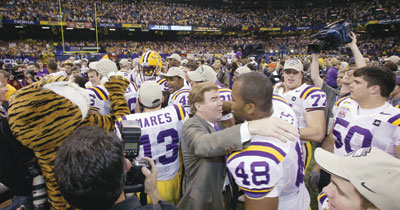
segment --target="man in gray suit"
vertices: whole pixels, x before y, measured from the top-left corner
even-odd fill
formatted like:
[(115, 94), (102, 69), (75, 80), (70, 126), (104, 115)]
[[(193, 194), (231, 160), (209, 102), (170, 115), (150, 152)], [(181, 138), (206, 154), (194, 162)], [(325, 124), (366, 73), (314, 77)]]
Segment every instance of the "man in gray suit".
[(185, 168), (185, 175), (183, 183), (183, 196), (177, 206), (183, 210), (220, 210), (224, 209), (222, 190), (226, 172), (225, 159), (223, 155), (236, 150), (241, 150), (245, 148), (252, 135), (260, 135), (278, 138), (283, 141), (295, 139), (298, 135), (298, 130), (283, 120), (278, 118), (268, 118), (247, 122), (217, 132), (218, 128), (216, 124), (222, 117), (222, 103), (219, 96), (217, 85), (208, 82), (198, 84), (194, 86), (189, 96), (189, 102), (191, 107), (191, 111), (194, 116), (186, 121), (182, 130), (182, 143), (183, 160)]

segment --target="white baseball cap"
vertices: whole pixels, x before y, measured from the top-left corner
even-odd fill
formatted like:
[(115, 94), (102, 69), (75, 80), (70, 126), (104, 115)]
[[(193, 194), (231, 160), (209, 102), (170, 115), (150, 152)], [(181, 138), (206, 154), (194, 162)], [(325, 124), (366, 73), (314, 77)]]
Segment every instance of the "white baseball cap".
[(178, 61), (179, 62), (181, 62), (181, 56), (180, 56), (176, 53), (174, 53), (172, 54), (166, 58), (169, 59), (174, 59)]
[(119, 63), (121, 67), (122, 66), (126, 66), (130, 64), (129, 60), (124, 58), (125, 59), (121, 59)]
[(195, 82), (208, 82), (215, 83), (217, 80), (217, 75), (213, 68), (207, 65), (202, 65), (195, 70), (196, 71), (191, 71), (187, 72), (189, 79)]
[(234, 75), (239, 76), (246, 73), (250, 73), (251, 72), (250, 68), (246, 67), (248, 66), (243, 66), (238, 68), (237, 68), (234, 74)]
[(173, 67), (169, 68), (168, 72), (164, 74), (165, 73), (160, 73), (160, 77), (163, 78), (168, 77), (172, 77), (177, 76), (183, 79), (185, 79), (185, 75), (182, 69), (178, 67)]
[(145, 107), (152, 108), (159, 106), (162, 102), (162, 91), (161, 86), (154, 81), (146, 81), (142, 83), (140, 88), (139, 91), (139, 97), (140, 101)]
[(299, 72), (303, 72), (303, 65), (301, 61), (299, 59), (293, 58), (294, 59), (290, 59), (285, 62), (283, 70), (290, 69), (291, 69), (295, 70)]
[(390, 56), (390, 57), (385, 59), (385, 61), (390, 61), (396, 64), (398, 64), (400, 61), (400, 57), (395, 55), (394, 55)]
[(89, 64), (89, 68), (92, 69), (93, 69), (100, 73), (101, 75), (106, 76), (110, 73), (113, 72), (118, 72), (118, 69), (115, 63), (109, 59), (102, 59), (97, 62), (92, 62)]
[(351, 182), (358, 192), (378, 208), (384, 210), (400, 209), (400, 200), (397, 194), (400, 187), (400, 160), (390, 155), (375, 147), (357, 149), (346, 156), (338, 156), (325, 150), (318, 148), (315, 151), (315, 159), (317, 164), (323, 169), (328, 172)]
[(189, 61), (187, 59), (183, 59), (181, 62), (181, 65), (186, 65)]

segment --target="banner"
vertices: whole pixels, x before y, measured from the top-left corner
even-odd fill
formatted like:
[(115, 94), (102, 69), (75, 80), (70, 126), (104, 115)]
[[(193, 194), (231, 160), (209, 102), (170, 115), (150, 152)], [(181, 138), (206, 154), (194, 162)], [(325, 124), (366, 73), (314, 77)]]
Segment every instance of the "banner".
[(263, 27), (258, 30), (263, 31), (279, 31), (282, 29), (278, 28), (280, 27), (268, 28)]
[(218, 32), (222, 30), (220, 28), (212, 27), (194, 27), (193, 31), (208, 32)]
[(3, 19), (2, 22), (6, 24), (25, 24), (29, 25), (40, 24), (40, 21), (26, 20), (11, 20)]
[(184, 26), (174, 25), (169, 27), (172, 29), (170, 30), (175, 31), (192, 31), (192, 26)]
[(17, 63), (17, 61), (20, 61), (25, 64), (32, 63), (36, 62), (38, 59), (38, 58), (28, 56), (26, 57), (4, 57), (0, 58), (0, 62), (1, 60), (4, 64), (11, 65), (14, 63)]
[[(61, 22), (57, 21), (40, 21), (40, 25), (57, 25), (57, 26), (61, 25)], [(63, 27), (64, 26), (67, 26), (67, 22), (62, 22)]]
[[(122, 26), (122, 24), (116, 24), (102, 23), (98, 23), (97, 25), (101, 27), (114, 27), (121, 28)], [(95, 25), (94, 22), (93, 25)]]
[(148, 29), (151, 30), (171, 30), (170, 26), (166, 25), (149, 25)]
[(378, 24), (387, 24), (400, 23), (400, 19), (393, 19), (391, 20), (380, 20), (379, 19)]
[(140, 24), (122, 24), (122, 27), (125, 28), (140, 28), (143, 26)]
[(67, 27), (70, 28), (81, 28), (79, 29), (88, 28), (92, 28), (92, 24), (91, 23), (75, 22), (67, 22)]

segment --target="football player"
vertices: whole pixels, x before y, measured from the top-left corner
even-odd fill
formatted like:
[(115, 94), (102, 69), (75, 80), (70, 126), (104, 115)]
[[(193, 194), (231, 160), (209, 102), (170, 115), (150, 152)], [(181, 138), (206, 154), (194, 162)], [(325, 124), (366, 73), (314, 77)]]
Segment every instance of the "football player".
[(183, 107), (177, 104), (161, 109), (161, 104), (163, 99), (161, 87), (155, 81), (145, 81), (139, 89), (139, 100), (144, 109), (144, 113), (138, 113), (125, 116), (118, 120), (115, 126), (115, 133), (121, 138), (119, 127), (121, 120), (137, 120), (141, 127), (140, 149), (138, 159), (144, 156), (152, 158), (156, 164), (158, 172), (157, 185), (163, 199), (176, 205), (179, 199), (180, 183), (180, 177), (178, 172), (180, 167), (179, 158), (179, 147), (181, 136), (181, 132), (183, 124), (188, 117)]
[(326, 105), (326, 94), (318, 87), (303, 83), (303, 75), (304, 77), (303, 65), (299, 59), (290, 59), (285, 62), (283, 72), (283, 83), (279, 83), (275, 85), (274, 92), (283, 96), (293, 109), (297, 117), (300, 130), (300, 135), (303, 142), (303, 154), (306, 170), (310, 162), (312, 155), (312, 148), (311, 141), (317, 142), (321, 142), (325, 136), (326, 128), (325, 114), (324, 112)]
[(123, 72), (122, 73), (125, 78), (129, 79), (130, 69), (130, 64), (129, 60), (124, 58), (125, 59), (121, 59), (119, 62), (120, 68), (119, 72)]
[[(101, 84), (87, 87), (87, 91), (89, 92), (90, 104), (90, 113), (95, 114), (106, 115), (110, 114), (110, 107), (109, 94), (105, 87)], [(94, 84), (98, 84), (101, 76), (97, 70), (104, 68), (113, 69), (117, 72), (117, 67), (115, 63), (108, 59), (102, 59), (98, 62), (96, 62), (96, 65), (91, 65), (91, 69), (88, 72), (90, 82), (92, 80)], [(134, 82), (130, 82), (130, 83), (124, 94), (127, 101), (131, 113), (135, 112), (138, 94), (138, 87)]]
[(167, 80), (168, 91), (170, 94), (169, 103), (168, 101), (168, 106), (175, 104), (179, 104), (184, 107), (187, 113), (190, 114), (189, 96), (190, 90), (190, 89), (184, 87), (185, 79), (185, 75), (182, 69), (178, 67), (171, 67), (166, 74), (161, 73), (159, 77), (164, 78)]
[[(259, 209), (268, 210), (285, 210), (290, 209), (305, 210), (309, 209), (310, 199), (309, 194), (304, 183), (304, 165), (302, 157), (301, 144), (300, 137), (295, 141), (291, 141), (284, 143), (275, 138), (271, 138), (258, 136), (252, 136), (250, 145), (246, 149), (232, 153), (227, 159), (227, 167), (234, 178), (236, 183), (245, 193), (245, 210), (255, 210)], [(232, 96), (232, 109), (235, 116), (238, 120), (245, 121), (260, 119), (266, 117), (278, 117), (283, 119), (297, 127), (296, 115), (285, 100), (281, 96), (273, 95), (272, 83), (265, 75), (256, 72), (242, 74), (233, 85)]]
[(335, 122), (333, 127), (323, 146), (327, 150), (342, 156), (360, 148), (368, 147), (372, 146), (380, 149), (395, 157), (400, 158), (400, 110), (392, 106), (386, 101), (389, 95), (393, 90), (396, 84), (395, 74), (386, 68), (376, 67), (363, 67), (354, 71), (354, 81), (350, 86), (351, 92), (350, 97), (339, 99), (335, 105), (337, 110), (334, 117)]

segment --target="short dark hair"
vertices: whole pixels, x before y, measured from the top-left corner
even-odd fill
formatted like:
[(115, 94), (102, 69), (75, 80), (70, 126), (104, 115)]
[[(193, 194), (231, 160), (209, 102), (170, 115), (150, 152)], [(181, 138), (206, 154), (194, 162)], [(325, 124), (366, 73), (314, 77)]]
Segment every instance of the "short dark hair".
[(122, 144), (118, 137), (113, 132), (108, 132), (101, 128), (93, 126), (77, 128), (68, 138), (67, 136), (57, 153), (55, 164), (55, 174), (57, 182), (64, 197), (74, 207), (86, 210), (108, 209), (116, 202), (123, 190), (126, 178), (125, 167), (125, 163)]
[(74, 66), (71, 68), (71, 72), (74, 71), (80, 71), (80, 68), (76, 67), (78, 66)]
[(367, 80), (368, 87), (375, 85), (379, 86), (381, 91), (380, 94), (383, 97), (387, 98), (394, 89), (396, 85), (396, 78), (394, 73), (388, 69), (386, 68), (374, 66), (375, 67), (371, 67), (367, 66), (369, 67), (363, 67), (355, 70), (354, 72), (354, 76), (357, 77), (362, 77), (366, 82)]
[(58, 66), (56, 62), (54, 61), (50, 61), (47, 66), (48, 66), (49, 70), (53, 71), (51, 72), (56, 72), (58, 68)]
[(395, 72), (399, 69), (398, 68), (397, 64), (396, 64), (392, 62), (388, 62), (384, 64), (383, 67), (385, 67), (394, 72)]
[(263, 74), (258, 72), (251, 72), (244, 74), (240, 75), (236, 81), (236, 82), (241, 84), (240, 94), (242, 99), (245, 104), (254, 103), (258, 110), (264, 112), (270, 112), (272, 108), (272, 99), (273, 93), (272, 84), (269, 78)]
[(87, 72), (87, 74), (92, 73), (90, 72), (95, 72), (97, 77), (99, 74), (97, 70), (93, 69), (89, 69)]
[(40, 69), (40, 65), (38, 63), (34, 63), (33, 66), (38, 69)]
[(80, 87), (85, 89), (86, 88), (85, 85), (88, 81), (86, 78), (79, 76), (74, 76), (74, 80), (72, 80), (80, 86)]

